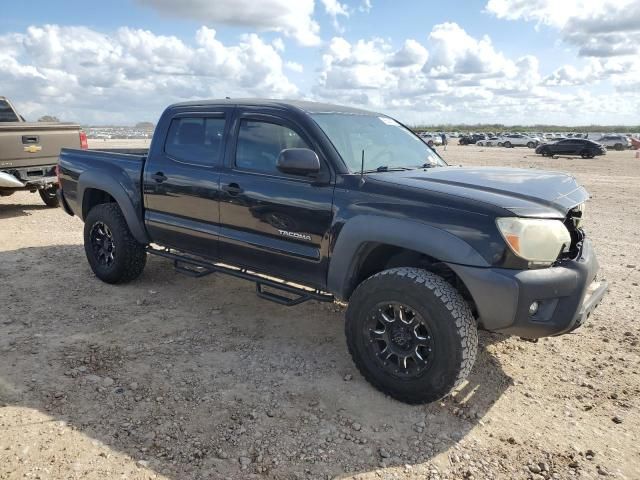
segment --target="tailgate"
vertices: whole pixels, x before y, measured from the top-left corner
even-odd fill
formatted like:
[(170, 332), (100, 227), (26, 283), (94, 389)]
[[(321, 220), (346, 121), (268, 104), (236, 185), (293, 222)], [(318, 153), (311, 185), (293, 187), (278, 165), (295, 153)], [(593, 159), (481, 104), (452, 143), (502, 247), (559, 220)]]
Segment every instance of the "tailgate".
[(79, 126), (74, 124), (20, 123), (6, 123), (0, 125), (0, 169), (32, 167), (32, 166), (51, 165), (57, 163), (61, 148), (80, 148)]

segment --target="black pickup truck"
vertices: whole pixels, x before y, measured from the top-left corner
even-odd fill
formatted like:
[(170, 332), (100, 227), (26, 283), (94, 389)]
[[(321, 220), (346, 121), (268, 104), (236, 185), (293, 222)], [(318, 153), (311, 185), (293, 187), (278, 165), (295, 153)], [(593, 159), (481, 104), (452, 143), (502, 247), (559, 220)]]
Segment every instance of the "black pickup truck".
[(167, 108), (160, 119), (148, 152), (144, 155), (63, 149), (59, 160), (60, 200), (65, 212), (83, 219), (86, 257), (97, 277), (108, 283), (128, 282), (142, 274), (148, 253), (170, 258), (178, 271), (197, 277), (218, 271), (253, 281), (260, 297), (290, 306), (309, 300), (348, 302), (345, 328), (349, 350), (359, 370), (376, 388), (408, 403), (430, 402), (442, 397), (466, 379), (477, 355), (477, 328), (530, 338), (562, 334), (578, 328), (606, 294), (607, 282), (595, 280), (598, 262), (582, 227), (588, 193), (568, 174), (533, 170), (450, 167), (414, 133), (388, 116), (340, 106), (303, 102), (256, 100), (218, 100), (175, 104)]

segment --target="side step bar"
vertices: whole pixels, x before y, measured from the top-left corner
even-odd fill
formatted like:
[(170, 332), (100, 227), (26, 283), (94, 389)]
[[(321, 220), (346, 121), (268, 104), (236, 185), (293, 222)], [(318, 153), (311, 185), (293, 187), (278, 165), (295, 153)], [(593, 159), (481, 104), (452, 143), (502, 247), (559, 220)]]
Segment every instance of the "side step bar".
[[(148, 253), (173, 260), (175, 271), (196, 278), (218, 272), (255, 282), (256, 286), (256, 294), (261, 298), (286, 306), (293, 306), (312, 300), (327, 302), (333, 302), (335, 298), (331, 294), (315, 289), (305, 287), (256, 273), (244, 268), (234, 267), (219, 263), (215, 263), (202, 259), (193, 257), (168, 249), (159, 249), (147, 246)], [(267, 288), (295, 295), (290, 297), (264, 289)]]

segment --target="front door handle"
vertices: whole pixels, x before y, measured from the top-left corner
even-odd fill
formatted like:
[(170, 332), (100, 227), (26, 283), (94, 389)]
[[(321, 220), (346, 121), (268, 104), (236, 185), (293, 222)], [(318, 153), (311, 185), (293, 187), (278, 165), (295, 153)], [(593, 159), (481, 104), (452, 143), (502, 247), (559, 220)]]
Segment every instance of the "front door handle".
[(237, 183), (230, 183), (230, 184), (223, 186), (222, 189), (226, 193), (231, 196), (235, 196), (240, 194), (244, 191), (243, 190)]
[(157, 183), (161, 183), (167, 180), (168, 176), (167, 178), (163, 173), (164, 172), (158, 172), (152, 175), (151, 174), (151, 178), (155, 180)]

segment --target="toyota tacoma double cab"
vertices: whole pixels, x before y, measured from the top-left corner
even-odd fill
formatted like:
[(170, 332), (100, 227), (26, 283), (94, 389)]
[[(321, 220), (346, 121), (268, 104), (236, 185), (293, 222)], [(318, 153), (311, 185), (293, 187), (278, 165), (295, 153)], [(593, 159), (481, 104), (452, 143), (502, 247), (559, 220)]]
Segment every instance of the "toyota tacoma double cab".
[(95, 276), (109, 284), (132, 281), (142, 273), (149, 254), (169, 258), (179, 272), (198, 277), (218, 271), (254, 282), (259, 296), (288, 306), (311, 300), (347, 303), (345, 328), (348, 348), (358, 369), (374, 387), (408, 404), (439, 400), (466, 379), (476, 359), (478, 328), (532, 339), (570, 332), (580, 326), (603, 298), (608, 283), (596, 280), (598, 265), (591, 243), (583, 230), (587, 192), (568, 174), (526, 169), (451, 167), (407, 127), (386, 115), (351, 108), (311, 102), (227, 99), (174, 104), (163, 112), (146, 155), (63, 149), (59, 158), (60, 200), (65, 211), (84, 220), (84, 250)]
[(81, 131), (79, 125), (71, 123), (47, 122), (26, 122), (5, 97), (0, 97), (0, 197), (9, 196), (18, 191), (38, 192), (44, 203), (50, 207), (58, 207), (56, 167), (61, 148), (66, 147), (87, 148), (87, 139), (85, 133)]

